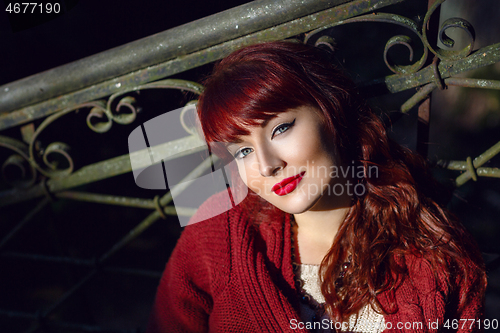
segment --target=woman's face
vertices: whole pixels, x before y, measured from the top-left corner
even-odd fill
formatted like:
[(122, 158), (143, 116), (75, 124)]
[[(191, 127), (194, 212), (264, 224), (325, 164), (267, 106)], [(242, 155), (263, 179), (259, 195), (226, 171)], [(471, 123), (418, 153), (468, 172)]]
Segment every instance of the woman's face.
[(281, 113), (266, 123), (250, 128), (250, 134), (239, 138), (241, 142), (229, 144), (227, 147), (230, 153), (235, 157), (240, 175), (246, 185), (264, 199), (283, 211), (292, 214), (299, 214), (309, 210), (323, 210), (335, 208), (335, 199), (340, 193), (344, 196), (345, 177), (342, 177), (340, 160), (334, 148), (327, 145), (318, 109), (310, 106), (301, 106)]

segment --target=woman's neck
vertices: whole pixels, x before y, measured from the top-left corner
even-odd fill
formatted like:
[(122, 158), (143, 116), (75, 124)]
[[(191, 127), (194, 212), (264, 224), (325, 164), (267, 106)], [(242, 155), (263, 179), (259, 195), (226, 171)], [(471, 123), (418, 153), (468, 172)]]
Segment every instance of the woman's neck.
[(332, 245), (338, 230), (341, 224), (344, 220), (350, 208), (348, 205), (347, 207), (337, 208), (332, 210), (316, 211), (308, 211), (304, 213), (294, 215), (295, 222), (293, 230), (301, 264), (320, 264), (323, 259), (330, 249)]

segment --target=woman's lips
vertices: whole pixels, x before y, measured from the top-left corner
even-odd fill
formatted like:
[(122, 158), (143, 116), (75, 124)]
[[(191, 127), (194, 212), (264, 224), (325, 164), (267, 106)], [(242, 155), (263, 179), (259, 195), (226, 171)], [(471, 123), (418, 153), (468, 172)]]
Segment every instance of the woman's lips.
[(295, 189), (305, 173), (305, 171), (302, 172), (294, 176), (287, 178), (280, 182), (276, 184), (272, 187), (271, 191), (275, 192), (278, 196), (283, 196), (291, 192)]

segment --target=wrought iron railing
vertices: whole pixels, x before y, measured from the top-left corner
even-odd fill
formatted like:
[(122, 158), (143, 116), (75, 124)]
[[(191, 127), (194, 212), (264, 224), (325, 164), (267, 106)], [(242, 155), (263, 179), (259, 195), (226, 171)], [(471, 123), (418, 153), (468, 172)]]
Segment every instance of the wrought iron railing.
[[(361, 89), (368, 97), (380, 94), (400, 92), (418, 88), (399, 108), (403, 114), (417, 107), (420, 120), (416, 149), (423, 155), (427, 154), (429, 114), (429, 97), (431, 92), (453, 86), (500, 90), (500, 81), (455, 77), (459, 74), (500, 62), (500, 43), (474, 50), (474, 29), (466, 20), (456, 18), (445, 21), (439, 32), (443, 45), (452, 46), (454, 42), (446, 36), (446, 30), (453, 27), (464, 31), (470, 40), (462, 50), (445, 50), (438, 47), (433, 37), (438, 32), (432, 27), (439, 7), (445, 0), (430, 1), (429, 8), (418, 21), (395, 13), (402, 8), (393, 6), (411, 0), (388, 0), (276, 1), (266, 0), (250, 3), (78, 61), (0, 87), (0, 135), (3, 179), (0, 195), (0, 206), (3, 212), (31, 207), (18, 223), (11, 223), (0, 241), (0, 252), (3, 260), (54, 263), (81, 268), (85, 271), (50, 305), (31, 312), (23, 310), (0, 309), (0, 318), (12, 318), (29, 323), (26, 332), (47, 331), (107, 332), (114, 330), (96, 325), (67, 322), (63, 315), (56, 315), (86, 284), (105, 272), (117, 272), (159, 278), (161, 272), (120, 267), (109, 264), (109, 260), (160, 219), (174, 214), (192, 215), (196, 207), (172, 207), (172, 192), (142, 197), (86, 192), (88, 185), (132, 172), (130, 157), (127, 153), (80, 165), (73, 159), (72, 146), (56, 136), (59, 132), (52, 129), (61, 123), (74, 127), (73, 118), (85, 121), (90, 130), (80, 135), (99, 138), (100, 134), (112, 132), (115, 126), (137, 123), (139, 117), (152, 118), (142, 108), (139, 96), (149, 90), (171, 89), (190, 93), (193, 99), (204, 89), (197, 83), (170, 77), (213, 62), (243, 46), (259, 42), (292, 38), (322, 47), (349, 48), (350, 44), (336, 45), (330, 34), (338, 27), (368, 22), (393, 25), (405, 28), (409, 35), (398, 34), (387, 41), (381, 57), (392, 74), (359, 82)], [(11, 250), (8, 245), (25, 230), (40, 213), (56, 200), (70, 200), (146, 209), (151, 212), (115, 243), (91, 259), (74, 256), (35, 254)], [(500, 169), (483, 165), (500, 152), (500, 141), (475, 158), (466, 157), (461, 161), (438, 161), (437, 166), (461, 172), (454, 181), (456, 187), (479, 177), (500, 177)], [(187, 152), (192, 153), (199, 143), (199, 138), (187, 131), (184, 138), (155, 147), (169, 156), (180, 157)], [(402, 66), (390, 58), (396, 45), (402, 45), (409, 50), (411, 62), (414, 54), (420, 59)], [(200, 176), (210, 165), (205, 163), (193, 170), (186, 178)], [(491, 267), (499, 266), (496, 258)], [(183, 191), (181, 186), (170, 190)], [(126, 136), (118, 138), (126, 143)], [(355, 40), (362, 36), (351, 36)]]

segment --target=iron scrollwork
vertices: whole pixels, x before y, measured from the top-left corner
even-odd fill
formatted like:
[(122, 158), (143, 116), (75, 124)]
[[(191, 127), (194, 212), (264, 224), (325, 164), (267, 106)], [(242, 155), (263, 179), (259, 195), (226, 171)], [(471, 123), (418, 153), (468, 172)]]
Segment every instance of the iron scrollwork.
[[(15, 153), (9, 156), (2, 165), (2, 173), (5, 183), (17, 188), (28, 188), (34, 185), (37, 179), (38, 173), (50, 179), (68, 177), (75, 169), (75, 163), (71, 153), (71, 147), (66, 143), (57, 141), (41, 146), (40, 136), (49, 126), (64, 116), (74, 112), (78, 112), (85, 109), (90, 109), (86, 118), (87, 126), (96, 133), (104, 133), (109, 131), (114, 123), (126, 125), (134, 122), (140, 109), (136, 104), (136, 99), (128, 94), (148, 89), (175, 89), (200, 94), (203, 88), (200, 84), (184, 80), (168, 79), (139, 86), (111, 95), (107, 101), (103, 100), (92, 101), (58, 112), (47, 117), (29, 137), (29, 144), (4, 136), (0, 136), (0, 146), (11, 150)], [(181, 123), (188, 134), (194, 135), (193, 130), (186, 125), (183, 118), (192, 103), (188, 103), (182, 115)]]
[(431, 46), (428, 40), (427, 33), (427, 26), (432, 15), (436, 10), (445, 0), (438, 0), (427, 12), (421, 26), (415, 21), (401, 15), (386, 13), (376, 13), (364, 15), (333, 23), (314, 30), (306, 34), (304, 39), (304, 43), (308, 43), (316, 38), (316, 44), (325, 42), (321, 40), (324, 36), (317, 37), (317, 35), (331, 28), (342, 25), (364, 22), (373, 22), (393, 24), (401, 26), (407, 29), (417, 36), (421, 43), (423, 48), (422, 56), (414, 63), (410, 65), (399, 65), (393, 62), (388, 55), (390, 49), (396, 45), (403, 45), (408, 49), (410, 62), (412, 62), (414, 57), (413, 40), (409, 35), (397, 35), (390, 38), (386, 43), (383, 55), (384, 61), (387, 66), (393, 73), (400, 74), (410, 74), (418, 72), (426, 63), (428, 57), (429, 51), (437, 56), (440, 60), (456, 60), (465, 58), (472, 52), (475, 38), (475, 33), (474, 29), (470, 23), (464, 19), (460, 18), (451, 18), (445, 21), (442, 25), (439, 32), (439, 38), (445, 46), (451, 48), (455, 45), (455, 41), (446, 34), (446, 30), (453, 28), (458, 28), (466, 32), (469, 38), (469, 43), (462, 50), (447, 50)]

